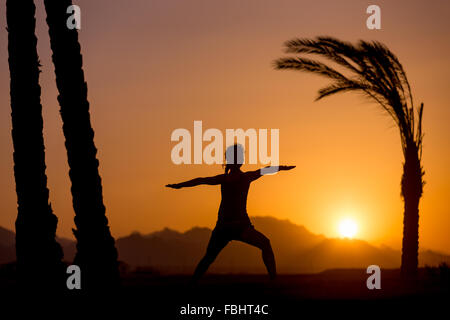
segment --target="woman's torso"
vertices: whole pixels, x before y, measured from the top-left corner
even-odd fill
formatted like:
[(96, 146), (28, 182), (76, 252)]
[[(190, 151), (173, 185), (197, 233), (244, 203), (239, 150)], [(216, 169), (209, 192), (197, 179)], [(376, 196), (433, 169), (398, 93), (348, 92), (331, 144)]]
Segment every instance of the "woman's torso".
[(221, 185), (221, 195), (222, 197), (219, 209), (218, 220), (217, 224), (245, 224), (250, 223), (246, 208), (247, 197), (250, 184), (250, 180), (246, 177), (245, 173), (236, 173), (234, 174), (225, 174), (224, 181)]

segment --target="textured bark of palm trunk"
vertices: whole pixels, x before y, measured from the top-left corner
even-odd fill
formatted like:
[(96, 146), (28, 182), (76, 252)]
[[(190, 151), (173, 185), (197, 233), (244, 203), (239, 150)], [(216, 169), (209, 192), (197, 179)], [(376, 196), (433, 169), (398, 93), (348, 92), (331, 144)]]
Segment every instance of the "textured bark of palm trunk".
[(402, 193), (404, 200), (404, 211), (403, 234), (402, 250), (401, 271), (403, 276), (408, 277), (414, 277), (417, 275), (418, 265), (419, 231), (419, 204), (423, 189), (422, 172), (417, 148), (415, 145), (409, 144), (406, 149), (405, 156), (404, 171), (402, 181)]
[(419, 202), (415, 199), (405, 199), (405, 205), (403, 234), (402, 253), (401, 270), (403, 275), (408, 276), (414, 276), (417, 274), (418, 262), (418, 250), (419, 246), (418, 241), (419, 219), (419, 212), (418, 208)]
[(66, 24), (69, 16), (66, 12), (67, 8), (73, 3), (69, 0), (44, 0), (47, 15), (53, 62), (55, 67), (56, 81), (59, 92), (58, 100), (60, 105), (68, 159), (70, 169), (69, 174), (72, 184), (71, 190), (72, 194), (76, 229), (74, 233), (77, 240), (77, 252), (74, 263), (81, 267), (82, 289), (95, 290), (104, 290), (118, 285), (119, 279), (117, 252), (114, 239), (111, 235), (103, 201), (101, 180), (98, 169), (97, 150), (94, 143), (94, 132), (91, 126), (89, 110), (89, 103), (87, 99), (87, 88), (82, 67), (82, 58), (77, 29), (70, 30)]
[(11, 97), (12, 135), (14, 150), (14, 171), (16, 186), (18, 209), (18, 214), (16, 222), (16, 248), (18, 281), (22, 288), (28, 291), (62, 289), (64, 285), (64, 265), (62, 261), (63, 253), (61, 247), (55, 239), (57, 223), (57, 217), (53, 214), (49, 199), (49, 192), (47, 185), (43, 131), (42, 108), (40, 98), (41, 89), (39, 83), (39, 63), (36, 46), (37, 40), (35, 33), (35, 6), (32, 0), (7, 0), (6, 5), (8, 32), (8, 41), (9, 65), (11, 77)]

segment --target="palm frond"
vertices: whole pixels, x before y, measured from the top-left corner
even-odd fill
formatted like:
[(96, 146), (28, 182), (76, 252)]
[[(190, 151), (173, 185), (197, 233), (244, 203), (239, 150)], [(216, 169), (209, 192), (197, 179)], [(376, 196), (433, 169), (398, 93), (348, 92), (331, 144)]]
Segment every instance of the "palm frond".
[(358, 67), (359, 63), (355, 63), (356, 58), (357, 52), (353, 46), (349, 43), (342, 43), (344, 42), (337, 43), (332, 41), (332, 38), (326, 37), (319, 37), (318, 40), (304, 39), (295, 39), (285, 42), (286, 49), (286, 53), (298, 53), (315, 54), (329, 59), (353, 72), (358, 73), (362, 72), (358, 68), (350, 63), (347, 59), (351, 56), (350, 60), (354, 62)]
[(336, 80), (348, 80), (344, 75), (332, 68), (318, 61), (313, 60), (305, 58), (282, 58), (275, 61), (276, 68), (281, 69), (292, 69), (305, 71), (317, 74)]

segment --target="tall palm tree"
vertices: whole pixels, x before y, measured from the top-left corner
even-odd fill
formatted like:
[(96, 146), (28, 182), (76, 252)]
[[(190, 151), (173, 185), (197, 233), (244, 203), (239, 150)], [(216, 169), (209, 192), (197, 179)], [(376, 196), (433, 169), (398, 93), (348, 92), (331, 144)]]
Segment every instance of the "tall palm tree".
[(94, 142), (94, 132), (90, 123), (89, 103), (87, 99), (87, 88), (82, 67), (82, 58), (77, 29), (70, 30), (66, 24), (68, 17), (66, 10), (72, 4), (72, 0), (44, 0), (52, 52), (52, 57), (55, 68), (57, 87), (59, 91), (58, 101), (59, 101), (69, 165), (70, 169), (69, 174), (72, 184), (71, 190), (72, 194), (76, 228), (74, 234), (77, 240), (77, 252), (74, 263), (80, 266), (81, 270), (82, 287), (89, 289), (102, 289), (117, 285), (119, 280), (117, 253), (114, 239), (111, 235), (103, 201), (101, 180), (98, 169), (99, 163), (96, 157), (97, 151)]
[(12, 127), (13, 153), (18, 209), (18, 214), (16, 222), (16, 245), (17, 265), (20, 283), (29, 288), (35, 287), (40, 288), (44, 287), (61, 288), (64, 284), (64, 266), (62, 262), (63, 254), (61, 247), (55, 239), (57, 223), (57, 218), (52, 212), (47, 185), (43, 131), (42, 105), (40, 99), (41, 89), (39, 83), (40, 66), (36, 47), (37, 41), (35, 34), (35, 6), (32, 0), (6, 0), (6, 9), (8, 32), (8, 45), (10, 76), (10, 84)]
[[(414, 105), (411, 89), (404, 69), (396, 56), (382, 43), (374, 42), (359, 41), (356, 45), (330, 37), (318, 37), (314, 39), (293, 39), (285, 43), (286, 53), (298, 54), (300, 56), (281, 58), (275, 61), (275, 68), (280, 69), (289, 69), (303, 71), (320, 75), (332, 80), (331, 84), (319, 90), (317, 100), (341, 92), (353, 91), (361, 93), (378, 104), (394, 121), (399, 129), (404, 159), (401, 183), (401, 192), (404, 202), (404, 219), (401, 270), (403, 275), (410, 276), (416, 276), (418, 265), (418, 254), (419, 202), (422, 195), (424, 182), (423, 178), (424, 172), (421, 165), (423, 136), (422, 127), (423, 103), (418, 107)], [(307, 58), (301, 55), (312, 55), (330, 61), (339, 68), (334, 68), (320, 61)]]

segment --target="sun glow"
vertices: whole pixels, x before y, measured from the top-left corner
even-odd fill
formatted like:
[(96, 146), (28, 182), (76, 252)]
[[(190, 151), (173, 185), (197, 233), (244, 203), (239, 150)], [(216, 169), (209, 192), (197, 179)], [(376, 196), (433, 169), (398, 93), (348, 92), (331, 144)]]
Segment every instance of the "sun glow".
[(355, 221), (351, 219), (343, 219), (339, 224), (339, 233), (342, 238), (347, 238), (351, 239), (352, 238), (356, 235), (358, 227)]

